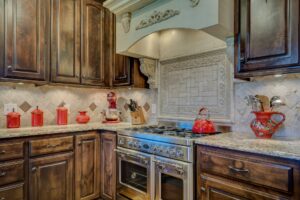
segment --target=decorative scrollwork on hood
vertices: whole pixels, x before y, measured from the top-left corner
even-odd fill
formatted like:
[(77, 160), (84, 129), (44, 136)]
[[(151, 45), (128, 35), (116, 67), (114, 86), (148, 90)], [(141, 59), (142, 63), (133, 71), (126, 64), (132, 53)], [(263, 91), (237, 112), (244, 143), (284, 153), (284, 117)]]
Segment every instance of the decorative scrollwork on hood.
[(191, 7), (195, 7), (199, 4), (200, 0), (190, 0), (191, 4)]
[(179, 10), (167, 9), (169, 10), (161, 11), (154, 11), (153, 13), (148, 19), (144, 19), (140, 21), (140, 23), (136, 26), (136, 30), (137, 30), (151, 26), (157, 23), (159, 23), (180, 14), (180, 12)]

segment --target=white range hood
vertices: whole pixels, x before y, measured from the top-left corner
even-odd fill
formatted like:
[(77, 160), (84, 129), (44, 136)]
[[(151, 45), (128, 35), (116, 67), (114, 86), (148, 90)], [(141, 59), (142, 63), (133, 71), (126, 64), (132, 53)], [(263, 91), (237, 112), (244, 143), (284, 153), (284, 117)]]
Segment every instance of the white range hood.
[[(233, 35), (233, 0), (106, 0), (103, 5), (116, 14), (116, 49), (117, 53), (140, 58), (144, 57), (162, 60), (177, 56), (181, 52), (176, 52), (172, 46), (172, 41), (176, 42), (191, 43), (185, 47), (185, 52), (192, 53), (187, 51), (195, 49), (192, 45), (197, 45), (196, 49), (202, 48), (204, 52), (206, 48), (217, 48), (225, 45), (225, 38)], [(167, 48), (172, 52), (165, 52)]]

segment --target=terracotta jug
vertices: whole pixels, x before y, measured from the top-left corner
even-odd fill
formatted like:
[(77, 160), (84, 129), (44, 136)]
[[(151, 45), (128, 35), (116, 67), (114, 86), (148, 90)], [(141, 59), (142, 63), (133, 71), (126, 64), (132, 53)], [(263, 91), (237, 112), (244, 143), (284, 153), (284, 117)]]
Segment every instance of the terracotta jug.
[(89, 122), (90, 118), (87, 114), (87, 112), (85, 111), (79, 111), (79, 115), (77, 115), (76, 119), (77, 123), (81, 124), (85, 124)]

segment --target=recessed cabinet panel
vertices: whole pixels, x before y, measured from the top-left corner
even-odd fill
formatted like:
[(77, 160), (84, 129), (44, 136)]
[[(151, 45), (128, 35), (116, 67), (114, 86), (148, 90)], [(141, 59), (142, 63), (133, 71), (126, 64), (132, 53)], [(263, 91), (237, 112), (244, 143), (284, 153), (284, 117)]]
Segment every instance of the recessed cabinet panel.
[(83, 32), (84, 30), (83, 37), (83, 55), (82, 78), (82, 84), (99, 85), (104, 85), (104, 72), (105, 68), (109, 69), (109, 66), (105, 66), (104, 57), (104, 51), (108, 51), (108, 49), (105, 49), (103, 41), (104, 39), (104, 18), (105, 14), (104, 9), (101, 4), (96, 1), (86, 0), (84, 6), (83, 21), (84, 27)]
[(131, 83), (130, 71), (131, 67), (131, 60), (129, 57), (116, 54), (115, 57), (115, 63), (113, 69), (113, 85), (115, 86), (130, 85)]
[[(47, 74), (49, 46), (48, 42), (50, 34), (50, 24), (49, 22), (50, 18), (49, 14), (50, 1), (38, 0), (4, 0), (4, 8), (5, 15), (4, 19), (5, 39), (4, 43), (5, 49), (4, 62), (4, 68), (2, 71), (4, 78), (12, 78), (31, 79), (43, 81), (47, 80)], [(0, 6), (3, 6), (3, 2)]]
[(76, 83), (80, 83), (80, 0), (52, 0), (52, 31), (51, 66), (52, 70), (51, 79), (55, 82)]
[(299, 65), (299, 0), (235, 0), (235, 51), (236, 77), (251, 77), (261, 75), (266, 75), (282, 73), (296, 72)]

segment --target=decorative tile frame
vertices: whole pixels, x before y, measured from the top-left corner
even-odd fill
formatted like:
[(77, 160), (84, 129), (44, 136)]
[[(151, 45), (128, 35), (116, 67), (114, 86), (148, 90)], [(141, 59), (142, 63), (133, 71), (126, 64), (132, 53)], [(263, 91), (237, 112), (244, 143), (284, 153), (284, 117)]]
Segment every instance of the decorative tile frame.
[(209, 110), (211, 119), (220, 124), (231, 124), (233, 121), (233, 77), (232, 68), (226, 54), (226, 49), (222, 49), (205, 53), (161, 61), (160, 66), (159, 80), (160, 84), (159, 91), (159, 119), (166, 120), (194, 120), (198, 112), (200, 107), (207, 107)]

